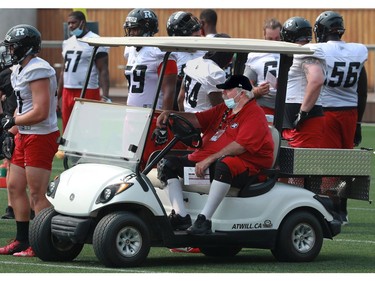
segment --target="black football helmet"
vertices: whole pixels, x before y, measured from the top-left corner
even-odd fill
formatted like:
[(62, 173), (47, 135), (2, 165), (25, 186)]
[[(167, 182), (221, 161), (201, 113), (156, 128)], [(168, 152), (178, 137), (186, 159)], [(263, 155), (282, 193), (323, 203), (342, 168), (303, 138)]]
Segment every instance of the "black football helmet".
[(169, 18), (166, 25), (167, 31), (169, 36), (190, 36), (195, 32), (200, 30), (201, 29), (201, 25), (198, 19), (191, 14), (192, 13), (182, 11), (178, 11), (178, 12), (173, 13)]
[(325, 11), (318, 16), (314, 25), (314, 30), (315, 38), (317, 43), (326, 42), (328, 41), (327, 36), (330, 35), (337, 35), (341, 40), (341, 38), (345, 31), (343, 18), (342, 17), (339, 13), (331, 11)]
[(285, 21), (280, 32), (280, 36), (282, 41), (288, 42), (295, 43), (298, 41), (305, 41), (310, 42), (312, 39), (312, 27), (308, 20), (304, 18), (300, 17), (292, 17)]
[(34, 27), (30, 25), (25, 24), (21, 24), (13, 27), (6, 33), (5, 38), (2, 44), (7, 50), (1, 55), (2, 64), (18, 64), (22, 62), (27, 56), (39, 53), (41, 49), (41, 35), (39, 31)]
[(126, 18), (126, 20), (123, 26), (125, 31), (125, 36), (130, 36), (130, 29), (138, 28), (140, 33), (139, 32), (138, 36), (150, 37), (158, 32), (158, 19), (155, 13), (151, 9), (141, 8), (136, 8), (131, 11)]

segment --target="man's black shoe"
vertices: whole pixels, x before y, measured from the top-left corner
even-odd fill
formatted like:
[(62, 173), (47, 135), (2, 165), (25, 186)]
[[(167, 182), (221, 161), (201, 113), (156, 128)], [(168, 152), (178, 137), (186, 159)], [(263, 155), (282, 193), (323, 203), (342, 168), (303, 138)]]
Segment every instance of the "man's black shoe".
[(191, 218), (189, 214), (188, 214), (184, 217), (183, 217), (178, 214), (177, 215), (173, 209), (171, 213), (169, 216), (169, 220), (173, 230), (185, 230), (189, 228), (192, 224)]
[(0, 218), (3, 219), (15, 219), (13, 208), (10, 206), (8, 206), (5, 211), (7, 212)]
[(199, 214), (196, 220), (193, 225), (189, 228), (187, 230), (188, 233), (196, 235), (210, 234), (212, 233), (211, 226), (212, 228), (212, 224), (211, 220), (207, 220), (205, 216), (201, 214)]

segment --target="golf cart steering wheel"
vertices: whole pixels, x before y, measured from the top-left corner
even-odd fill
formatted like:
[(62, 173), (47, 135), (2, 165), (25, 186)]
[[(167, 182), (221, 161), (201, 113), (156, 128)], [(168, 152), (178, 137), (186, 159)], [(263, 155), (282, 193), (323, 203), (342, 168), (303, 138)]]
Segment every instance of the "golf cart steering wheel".
[(201, 147), (202, 143), (202, 140), (200, 130), (196, 128), (185, 118), (179, 115), (172, 113), (168, 115), (168, 126), (173, 133), (175, 137), (186, 145), (193, 148), (197, 148)]

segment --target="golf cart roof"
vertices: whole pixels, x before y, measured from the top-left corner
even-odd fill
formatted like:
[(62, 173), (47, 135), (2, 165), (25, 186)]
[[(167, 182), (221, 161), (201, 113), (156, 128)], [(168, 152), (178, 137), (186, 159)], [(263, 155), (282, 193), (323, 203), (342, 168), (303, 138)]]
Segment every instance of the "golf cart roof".
[(92, 46), (108, 46), (112, 47), (123, 46), (134, 46), (138, 47), (147, 46), (154, 46), (159, 48), (163, 51), (177, 52), (175, 51), (185, 52), (199, 50), (207, 50), (233, 52), (241, 52), (246, 53), (250, 52), (273, 53), (278, 53), (291, 55), (294, 54), (313, 54), (313, 52), (307, 47), (292, 43), (259, 39), (231, 38), (219, 38), (197, 37), (99, 37), (95, 38), (85, 38), (79, 39), (83, 42), (85, 42)]

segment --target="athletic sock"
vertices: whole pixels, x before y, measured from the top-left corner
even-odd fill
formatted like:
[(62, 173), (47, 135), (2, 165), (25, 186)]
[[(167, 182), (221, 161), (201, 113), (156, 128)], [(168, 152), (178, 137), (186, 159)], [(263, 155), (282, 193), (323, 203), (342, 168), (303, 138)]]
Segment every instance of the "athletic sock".
[(22, 242), (28, 242), (29, 240), (29, 221), (23, 222), (16, 221), (17, 230), (16, 239), (16, 240)]
[(209, 192), (207, 201), (201, 213), (201, 214), (205, 215), (206, 219), (210, 220), (217, 208), (228, 192), (230, 188), (230, 184), (225, 183), (214, 180), (213, 180), (211, 184), (210, 190)]
[(180, 181), (176, 178), (172, 178), (167, 180), (167, 185), (169, 196), (170, 201), (172, 205), (172, 207), (175, 211), (178, 214), (182, 217), (185, 217), (187, 214), (185, 207), (183, 198), (182, 187)]

